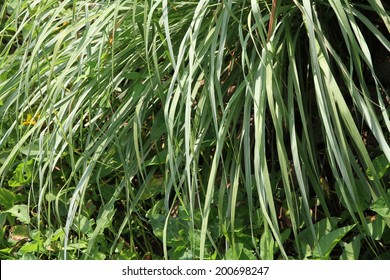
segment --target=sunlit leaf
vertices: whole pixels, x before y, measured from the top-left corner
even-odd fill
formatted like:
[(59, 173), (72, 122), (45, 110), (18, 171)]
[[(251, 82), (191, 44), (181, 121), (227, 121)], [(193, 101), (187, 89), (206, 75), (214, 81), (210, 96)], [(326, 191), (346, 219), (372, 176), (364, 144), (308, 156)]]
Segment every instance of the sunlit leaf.
[(20, 222), (27, 224), (31, 223), (30, 222), (30, 219), (29, 210), (27, 205), (16, 205), (12, 207), (12, 208), (2, 212), (5, 213), (9, 213), (13, 216), (17, 218)]
[(275, 242), (269, 230), (266, 230), (263, 234), (260, 239), (260, 256), (262, 260), (270, 260), (274, 259), (274, 246)]
[(386, 194), (386, 199), (382, 196), (377, 199), (370, 207), (370, 209), (374, 211), (380, 215), (385, 218), (390, 218), (390, 207), (388, 203), (390, 200), (390, 192), (389, 190)]
[[(382, 178), (386, 173), (388, 169), (389, 167), (390, 169), (390, 163), (384, 154), (382, 154), (373, 160), (373, 165), (375, 170), (378, 175), (379, 178)], [(369, 169), (367, 169), (367, 176), (371, 179), (369, 180), (374, 180), (374, 176), (372, 175), (372, 171)]]
[(18, 164), (14, 172), (13, 177), (9, 180), (8, 185), (12, 187), (17, 187), (21, 186), (25, 184), (31, 183), (32, 174), (32, 170), (33, 160), (29, 160), (29, 161)]
[(314, 247), (313, 252), (313, 257), (316, 258), (324, 259), (328, 259), (333, 249), (349, 231), (355, 227), (355, 225), (350, 225), (352, 226), (348, 226), (336, 229), (328, 233), (320, 238), (319, 241), (318, 245)]

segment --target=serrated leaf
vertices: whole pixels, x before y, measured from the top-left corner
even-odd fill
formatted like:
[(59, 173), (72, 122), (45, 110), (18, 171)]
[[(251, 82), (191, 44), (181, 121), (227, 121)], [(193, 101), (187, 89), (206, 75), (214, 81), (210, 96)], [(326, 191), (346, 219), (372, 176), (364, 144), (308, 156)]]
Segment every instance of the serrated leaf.
[(13, 216), (17, 218), (16, 219), (23, 223), (28, 224), (30, 223), (30, 219), (29, 215), (28, 206), (26, 205), (15, 205), (15, 206), (8, 210), (3, 212), (4, 213), (9, 213)]
[(28, 160), (30, 161), (24, 162), (19, 164), (15, 170), (12, 178), (9, 180), (8, 185), (11, 187), (17, 187), (22, 186), (31, 182), (32, 174), (32, 168), (33, 160)]

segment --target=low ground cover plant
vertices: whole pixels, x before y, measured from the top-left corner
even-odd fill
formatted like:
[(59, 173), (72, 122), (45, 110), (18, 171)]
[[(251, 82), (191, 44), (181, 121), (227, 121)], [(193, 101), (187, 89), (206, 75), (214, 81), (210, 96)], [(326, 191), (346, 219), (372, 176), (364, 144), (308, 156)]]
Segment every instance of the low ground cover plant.
[(390, 259), (390, 129), (389, 112), (390, 108), (389, 5), (384, 1), (284, 0), (262, 1), (205, 0), (195, 1), (158, 0), (132, 1), (34, 1), (4, 0), (0, 8), (0, 259)]

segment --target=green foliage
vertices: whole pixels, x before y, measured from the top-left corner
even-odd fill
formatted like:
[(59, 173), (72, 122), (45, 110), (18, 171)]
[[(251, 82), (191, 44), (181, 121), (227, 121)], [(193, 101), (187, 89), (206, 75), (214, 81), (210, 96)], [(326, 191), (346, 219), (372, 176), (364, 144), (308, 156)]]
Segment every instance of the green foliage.
[(22, 223), (27, 224), (31, 223), (30, 222), (30, 218), (27, 205), (16, 205), (11, 208), (7, 210), (2, 212), (3, 213), (9, 213), (19, 221)]
[(13, 173), (14, 173), (12, 177), (8, 182), (9, 187), (17, 187), (22, 186), (31, 182), (32, 180), (32, 170), (33, 160), (29, 160), (28, 162), (24, 163), (20, 163), (16, 168)]
[[(373, 160), (373, 166), (375, 171), (379, 178), (381, 178), (385, 176), (387, 172), (390, 167), (390, 161), (386, 158), (384, 154), (382, 154)], [(370, 180), (374, 180), (374, 178), (372, 174), (373, 173), (369, 168), (367, 171), (367, 175)]]
[[(0, 254), (3, 259), (355, 259), (388, 259), (390, 242), (390, 183), (389, 57), (390, 43), (387, 36), (390, 30), (389, 6), (382, 1), (232, 1), (166, 1), (32, 1), (5, 0), (0, 9), (0, 188)], [(272, 12), (271, 3), (278, 4)]]
[(388, 190), (387, 193), (377, 199), (370, 207), (370, 209), (374, 211), (384, 218), (390, 218), (390, 210), (388, 206), (388, 202), (390, 199), (390, 190)]

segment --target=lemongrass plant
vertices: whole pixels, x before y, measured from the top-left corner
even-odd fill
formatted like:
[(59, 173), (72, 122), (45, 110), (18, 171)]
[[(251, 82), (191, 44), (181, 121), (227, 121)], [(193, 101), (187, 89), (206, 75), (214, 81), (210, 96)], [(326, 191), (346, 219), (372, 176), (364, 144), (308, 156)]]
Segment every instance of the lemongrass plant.
[(149, 0), (141, 1), (37, 1), (5, 0), (0, 9), (0, 116), (1, 251), (4, 258), (131, 259), (149, 258), (182, 259), (341, 259), (388, 258), (390, 217), (389, 172), (390, 159), (389, 80), (385, 74), (389, 69), (389, 10), (384, 1), (308, 0), (296, 1), (210, 0), (188, 1)]

